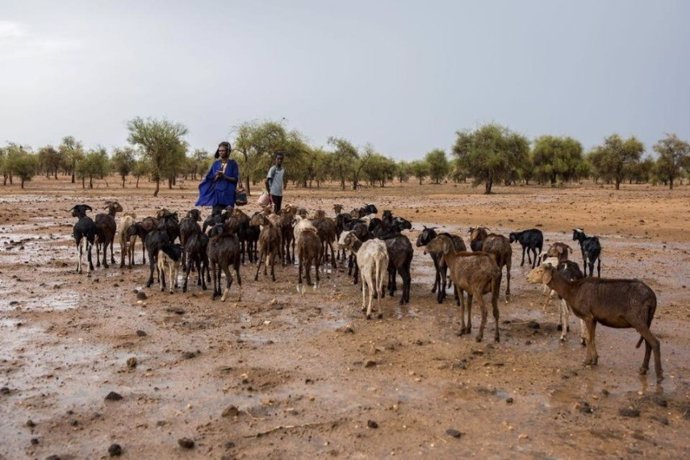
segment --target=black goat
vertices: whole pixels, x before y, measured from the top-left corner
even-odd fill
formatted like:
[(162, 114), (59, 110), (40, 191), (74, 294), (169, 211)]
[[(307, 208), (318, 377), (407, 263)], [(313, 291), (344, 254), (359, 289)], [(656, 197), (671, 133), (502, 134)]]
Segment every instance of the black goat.
[(79, 218), (73, 228), (73, 233), (79, 253), (79, 257), (77, 269), (77, 273), (82, 273), (82, 262), (83, 246), (86, 246), (87, 258), (89, 265), (89, 271), (93, 271), (94, 267), (92, 261), (92, 247), (94, 243), (97, 229), (93, 220), (85, 214), (88, 211), (93, 211), (90, 206), (83, 204), (77, 204), (71, 210), (72, 216)]
[(411, 272), (410, 268), (414, 250), (408, 237), (398, 233), (398, 235), (384, 240), (387, 248), (389, 258), (388, 269), (388, 290), (391, 297), (394, 295), (396, 288), (396, 275), (399, 271), (403, 282), (400, 306), (410, 302)]
[[(598, 237), (594, 236), (590, 237), (587, 236), (582, 229), (573, 229), (573, 240), (579, 242), (583, 259), (583, 269), (585, 276), (593, 277), (593, 273), (594, 263), (597, 262), (597, 269), (598, 277), (600, 277), (600, 267), (601, 263), (600, 260), (601, 246)], [(589, 275), (587, 273), (587, 268), (589, 264)]]
[(229, 292), (232, 282), (232, 278), (229, 267), (232, 265), (235, 271), (239, 288), (239, 301), (241, 300), (242, 292), (242, 285), (240, 271), (240, 248), (239, 239), (236, 233), (231, 232), (228, 227), (222, 224), (215, 224), (209, 231), (209, 239), (207, 251), (209, 262), (211, 267), (213, 283), (213, 289), (212, 300), (221, 295), (221, 271), (225, 273), (226, 281), (226, 289), (222, 294), (221, 301), (225, 301)]
[[(542, 252), (543, 246), (543, 233), (538, 229), (533, 229), (535, 228), (517, 232), (511, 232), (509, 235), (509, 239), (510, 243), (518, 241), (522, 248), (522, 255), (521, 266), (524, 266), (525, 253), (527, 253), (528, 261), (533, 269), (537, 264), (537, 256)], [(530, 257), (530, 250), (534, 257)]]
[(196, 267), (197, 277), (197, 286), (201, 286), (204, 291), (207, 288), (206, 279), (210, 282), (210, 277), (209, 262), (207, 252), (209, 237), (199, 229), (198, 231), (187, 236), (184, 249), (187, 260), (187, 264), (185, 270), (185, 275), (183, 287), (183, 292), (187, 291), (188, 278), (192, 267)]
[(97, 231), (96, 234), (97, 267), (101, 265), (100, 254), (101, 247), (103, 252), (102, 262), (104, 267), (108, 269), (107, 256), (107, 249), (110, 245), (111, 259), (111, 263), (115, 263), (113, 251), (114, 241), (117, 227), (115, 218), (117, 213), (123, 211), (122, 206), (116, 201), (106, 201), (105, 205), (108, 212), (107, 214), (101, 213), (97, 214), (95, 218), (95, 223)]
[(166, 209), (161, 209), (157, 215), (159, 221), (158, 224), (158, 229), (165, 230), (168, 235), (169, 239), (171, 243), (175, 241), (180, 235), (179, 221), (178, 217), (177, 212), (171, 212)]
[(129, 241), (130, 245), (130, 251), (133, 255), (137, 236), (141, 239), (142, 247), (142, 264), (146, 264), (146, 252), (145, 239), (147, 234), (158, 227), (158, 219), (151, 217), (145, 217), (142, 221), (133, 223), (126, 231), (126, 237)]
[[(442, 252), (428, 251), (431, 257), (436, 271), (434, 283), (431, 293), (437, 292), (437, 302), (442, 303), (446, 294), (445, 289), (450, 285), (450, 280), (447, 276), (447, 267)], [(433, 227), (429, 228), (425, 226), (416, 241), (416, 246), (420, 247), (428, 245), (431, 241), (439, 235), (445, 235), (451, 239), (455, 252), (466, 251), (466, 246), (462, 237), (445, 232), (438, 234)]]
[[(159, 251), (167, 244), (171, 243), (168, 233), (163, 229), (159, 227), (159, 228), (153, 230), (146, 235), (145, 240), (145, 244), (149, 259), (150, 274), (146, 286), (148, 289), (153, 283), (153, 275), (154, 271), (157, 267), (158, 255)], [(158, 275), (160, 279), (160, 274), (158, 274)]]
[(201, 219), (201, 212), (197, 209), (191, 209), (181, 221), (180, 220), (179, 229), (180, 242), (184, 251), (182, 255), (182, 267), (186, 270), (187, 265), (186, 244), (187, 240), (191, 235), (201, 231), (201, 227), (198, 223)]

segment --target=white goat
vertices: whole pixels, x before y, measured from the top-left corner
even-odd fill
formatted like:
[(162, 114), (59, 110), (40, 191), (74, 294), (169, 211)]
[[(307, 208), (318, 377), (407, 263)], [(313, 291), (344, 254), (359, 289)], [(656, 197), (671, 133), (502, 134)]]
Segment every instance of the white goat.
[[(377, 310), (380, 310), (380, 300), (385, 294), (384, 282), (387, 278), (387, 269), (389, 260), (388, 253), (385, 242), (379, 239), (374, 239), (368, 240), (362, 243), (352, 231), (342, 233), (339, 243), (339, 247), (350, 249), (354, 253), (355, 253), (360, 272), (362, 293), (362, 310), (366, 312), (367, 319), (371, 318), (372, 305), (374, 292), (377, 292)], [(366, 302), (367, 287), (368, 289), (368, 306)]]
[(157, 260), (157, 267), (159, 271), (159, 280), (161, 287), (161, 292), (165, 292), (166, 274), (168, 275), (169, 283), (169, 292), (173, 294), (177, 284), (177, 277), (181, 265), (182, 251), (181, 244), (166, 244), (159, 250)]
[(296, 215), (295, 218), (295, 224), (293, 228), (293, 233), (295, 241), (295, 245), (298, 246), (301, 233), (308, 228), (313, 229), (316, 233), (317, 229), (309, 219)]
[(134, 256), (132, 249), (134, 247), (130, 243), (127, 237), (127, 231), (131, 225), (135, 223), (136, 213), (123, 213), (118, 222), (117, 227), (119, 234), (118, 236), (121, 250), (121, 259), (120, 268), (124, 268), (125, 260), (127, 260), (129, 269), (132, 267)]

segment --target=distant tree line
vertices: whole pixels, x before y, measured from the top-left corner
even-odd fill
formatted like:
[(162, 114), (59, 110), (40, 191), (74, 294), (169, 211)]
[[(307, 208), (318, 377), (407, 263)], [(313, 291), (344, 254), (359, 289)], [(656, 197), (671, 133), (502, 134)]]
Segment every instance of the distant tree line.
[[(329, 138), (326, 146), (315, 147), (310, 145), (303, 134), (296, 130), (288, 131), (280, 122), (244, 122), (235, 131), (232, 155), (239, 163), (243, 183), (248, 192), (262, 182), (276, 151), (285, 152), (287, 180), (295, 186), (308, 188), (319, 187), (326, 181), (335, 181), (343, 190), (362, 186), (381, 187), (394, 181), (402, 183), (414, 178), (418, 183), (465, 182), (469, 180), (476, 186), (483, 185), (484, 193), (491, 193), (494, 185), (535, 184), (553, 186), (590, 179), (598, 183), (613, 184), (617, 190), (623, 182), (663, 184), (671, 189), (690, 174), (690, 144), (669, 133), (652, 147), (657, 157), (644, 156), (645, 146), (634, 137), (623, 138), (614, 133), (586, 154), (580, 142), (570, 137), (542, 136), (530, 141), (524, 136), (498, 124), (488, 124), (473, 130), (458, 131), (450, 158), (443, 149), (434, 149), (417, 161), (397, 161), (376, 151), (373, 146), (356, 147), (351, 141), (338, 137)], [(22, 187), (39, 173), (47, 178), (69, 177), (72, 183), (80, 182), (83, 188), (93, 188), (95, 179), (105, 181), (112, 173), (118, 176), (121, 187), (126, 187), (128, 177), (134, 178), (136, 188), (143, 177), (156, 183), (154, 196), (158, 194), (162, 182), (172, 189), (178, 179), (199, 181), (212, 163), (212, 155), (205, 149), (191, 149), (184, 138), (189, 130), (180, 123), (138, 117), (128, 122), (128, 145), (115, 148), (110, 152), (99, 146), (88, 150), (72, 136), (66, 136), (58, 146), (46, 145), (35, 152), (31, 147), (12, 143), (0, 148), (0, 169), (4, 186), (18, 181)]]

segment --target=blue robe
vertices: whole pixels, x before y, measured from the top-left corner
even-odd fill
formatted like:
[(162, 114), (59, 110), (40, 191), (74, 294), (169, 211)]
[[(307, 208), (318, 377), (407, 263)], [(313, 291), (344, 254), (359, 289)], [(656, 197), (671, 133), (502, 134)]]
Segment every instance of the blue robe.
[[(222, 178), (217, 180), (213, 180), (217, 171), (221, 170), (222, 164), (220, 160), (215, 160), (204, 179), (199, 185), (199, 197), (194, 206), (214, 206), (218, 205), (227, 206), (235, 206), (235, 196), (236, 184)], [(239, 181), (239, 166), (235, 160), (229, 159), (225, 172), (225, 176), (234, 178)]]

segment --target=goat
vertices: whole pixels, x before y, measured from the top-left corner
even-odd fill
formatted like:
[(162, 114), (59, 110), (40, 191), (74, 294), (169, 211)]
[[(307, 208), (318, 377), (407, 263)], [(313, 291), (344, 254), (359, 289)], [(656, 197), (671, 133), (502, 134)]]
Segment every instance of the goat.
[[(571, 281), (583, 278), (584, 276), (577, 263), (567, 260), (559, 263), (558, 257), (551, 257), (543, 258), (541, 265), (548, 264), (555, 267)], [(565, 342), (567, 333), (569, 330), (569, 318), (570, 308), (565, 300), (559, 296), (560, 301), (559, 312), (559, 327), (561, 330), (560, 340)], [(546, 285), (544, 285), (546, 297), (545, 299), (544, 308), (546, 310), (552, 296), (557, 293)], [(584, 321), (580, 320), (580, 330), (581, 344), (586, 345), (585, 326)]]
[[(209, 231), (209, 238), (207, 252), (212, 273), (213, 285), (213, 290), (212, 299), (221, 296), (221, 301), (225, 301), (231, 287), (232, 279), (230, 268), (231, 264), (235, 271), (239, 288), (239, 296), (238, 301), (241, 301), (242, 295), (242, 285), (240, 271), (240, 248), (239, 239), (237, 235), (229, 230), (228, 227), (222, 224), (215, 224)], [(226, 281), (226, 290), (221, 294), (221, 271), (225, 273)]]
[[(525, 230), (518, 232), (511, 232), (509, 235), (509, 242), (511, 243), (518, 241), (522, 248), (522, 258), (520, 266), (524, 266), (525, 253), (527, 253), (528, 261), (533, 269), (537, 264), (537, 255), (542, 252), (543, 246), (543, 233), (538, 229), (534, 229)], [(529, 256), (531, 251), (534, 257)]]
[(70, 210), (73, 217), (77, 217), (78, 220), (73, 227), (73, 233), (79, 253), (79, 257), (77, 269), (77, 273), (82, 273), (82, 257), (85, 245), (87, 254), (87, 258), (89, 265), (89, 272), (93, 271), (94, 267), (92, 261), (92, 247), (94, 243), (97, 230), (94, 221), (86, 215), (86, 211), (93, 211), (90, 206), (83, 204), (77, 204)]
[(161, 246), (157, 255), (157, 265), (159, 273), (159, 281), (161, 288), (161, 292), (165, 292), (166, 282), (166, 274), (168, 275), (169, 285), (169, 290), (170, 294), (174, 294), (174, 290), (177, 286), (177, 278), (183, 253), (183, 249), (181, 245), (168, 243)]
[[(366, 312), (366, 318), (370, 319), (371, 315), (374, 292), (376, 292), (377, 308), (380, 312), (380, 299), (385, 296), (385, 291), (383, 287), (384, 274), (387, 269), (389, 261), (386, 245), (382, 240), (376, 239), (371, 239), (364, 242), (358, 239), (353, 230), (342, 234), (338, 244), (343, 247), (348, 249), (356, 255), (357, 263), (360, 271), (362, 295), (362, 310)], [(368, 304), (367, 306), (365, 300), (368, 287)]]
[[(436, 271), (435, 276), (434, 284), (431, 291), (433, 293), (437, 292), (437, 302), (442, 303), (446, 294), (445, 290), (447, 286), (447, 267), (441, 252), (430, 251), (427, 247), (426, 251), (431, 257)], [(427, 246), (438, 235), (433, 227), (429, 228), (425, 226), (415, 242), (417, 247)], [(466, 247), (462, 237), (445, 232), (440, 234), (450, 237), (456, 251), (466, 251)]]
[(544, 257), (556, 257), (560, 263), (569, 259), (569, 253), (572, 253), (572, 248), (568, 245), (564, 243), (560, 242), (554, 242), (547, 250)]
[(282, 209), (278, 226), (281, 232), (282, 250), (283, 256), (284, 254), (283, 264), (290, 264), (294, 263), (295, 250), (293, 249), (291, 255), (290, 248), (293, 243), (294, 235), (293, 229), (294, 223), (294, 214), (288, 210)]
[(182, 266), (185, 271), (187, 266), (186, 243), (187, 239), (193, 234), (201, 232), (201, 228), (198, 222), (201, 221), (201, 212), (197, 209), (191, 209), (179, 223), (179, 231), (180, 243), (183, 249), (182, 260)]
[[(192, 267), (195, 267), (197, 272), (197, 286), (201, 286), (203, 290), (206, 290), (206, 279), (210, 280), (209, 261), (207, 251), (209, 238), (199, 227), (198, 231), (187, 236), (184, 251), (187, 258), (187, 264), (185, 268), (185, 276), (183, 286), (183, 292), (187, 292), (188, 277)], [(206, 278), (203, 275), (206, 274)]]
[(403, 283), (400, 301), (400, 305), (408, 303), (410, 299), (411, 277), (411, 263), (414, 251), (411, 243), (408, 237), (399, 233), (396, 237), (384, 239), (386, 246), (389, 260), (388, 267), (388, 290), (391, 297), (394, 295), (396, 288), (396, 273), (400, 273)]
[(282, 241), (280, 229), (272, 223), (270, 219), (264, 214), (259, 212), (254, 214), (250, 221), (254, 225), (259, 225), (262, 227), (258, 242), (259, 250), (259, 261), (257, 265), (257, 270), (255, 276), (255, 282), (258, 278), (261, 265), (264, 262), (264, 276), (268, 275), (267, 270), (270, 263), (271, 276), (272, 281), (276, 282), (275, 273), (275, 260), (280, 258), (280, 253)]
[(657, 299), (653, 290), (642, 281), (635, 279), (606, 279), (586, 277), (572, 282), (551, 265), (542, 265), (529, 272), (528, 282), (546, 284), (560, 295), (572, 309), (573, 313), (585, 322), (587, 329), (587, 352), (584, 364), (594, 366), (599, 362), (595, 342), (595, 330), (597, 323), (614, 328), (634, 328), (641, 336), (635, 348), (640, 346), (643, 340), (645, 341), (645, 354), (639, 374), (645, 375), (649, 368), (650, 352), (654, 352), (655, 369), (657, 382), (662, 382), (663, 376), (660, 355), (660, 341), (651, 333), (650, 328), (657, 305)]
[(311, 228), (317, 230), (316, 228), (310, 220), (298, 215), (294, 216), (295, 224), (293, 228), (294, 244), (297, 245), (299, 244), (299, 239), (302, 231), (307, 228)]
[(130, 250), (132, 254), (132, 264), (133, 262), (133, 255), (135, 247), (136, 239), (138, 236), (141, 240), (142, 244), (142, 264), (146, 264), (146, 252), (145, 239), (147, 234), (158, 227), (158, 219), (151, 217), (145, 217), (142, 221), (133, 223), (125, 232), (126, 237), (129, 241)]
[[(145, 244), (149, 257), (149, 265), (150, 271), (146, 286), (148, 289), (153, 283), (153, 276), (154, 270), (157, 266), (157, 261), (159, 252), (166, 244), (170, 244), (171, 242), (167, 232), (161, 228), (157, 228), (146, 234), (145, 240)], [(160, 281), (160, 272), (158, 275)]]
[(319, 271), (322, 249), (321, 241), (316, 231), (311, 228), (307, 228), (302, 231), (297, 249), (299, 259), (298, 278), (297, 290), (300, 294), (304, 295), (304, 288), (302, 282), (302, 273), (304, 268), (308, 285), (312, 285), (310, 274), (310, 268), (313, 264), (315, 271), (316, 281), (313, 285), (315, 290), (318, 288), (320, 279), (319, 276)]
[(473, 251), (481, 251), (490, 253), (495, 255), (495, 261), (502, 272), (504, 265), (506, 268), (507, 281), (506, 292), (506, 303), (510, 298), (510, 273), (512, 262), (512, 248), (508, 239), (501, 235), (493, 233), (488, 233), (486, 228), (481, 227), (470, 228), (471, 237), (470, 238), (470, 245)]
[(127, 235), (128, 229), (135, 223), (136, 213), (124, 213), (121, 217), (117, 226), (119, 230), (118, 234), (121, 252), (121, 259), (120, 268), (123, 268), (127, 259), (128, 264), (128, 268), (131, 268), (134, 261), (134, 257), (133, 248), (130, 244), (130, 239)]
[(179, 221), (178, 217), (177, 212), (171, 212), (164, 208), (157, 212), (158, 224), (158, 228), (166, 231), (171, 242), (174, 242), (180, 235)]
[[(443, 235), (439, 235), (428, 244), (426, 250), (441, 253), (449, 269), (451, 278), (455, 287), (458, 291), (457, 304), (461, 306), (461, 326), (460, 335), (471, 333), (471, 311), (472, 301), (474, 297), (478, 298), (482, 317), (479, 332), (476, 339), (479, 343), (482, 339), (487, 318), (487, 309), (482, 295), (491, 293), (492, 310), (495, 321), (495, 333), (494, 338), (496, 342), (500, 341), (499, 329), (498, 325), (499, 319), (498, 300), (501, 278), (501, 270), (494, 259), (493, 255), (482, 251), (472, 252), (456, 251), (450, 237)], [(465, 323), (463, 291), (467, 293), (467, 325)]]
[[(573, 229), (573, 240), (578, 241), (580, 246), (583, 260), (583, 267), (585, 276), (593, 276), (593, 271), (594, 263), (597, 262), (597, 267), (598, 277), (600, 277), (600, 267), (601, 263), (600, 259), (601, 247), (598, 237), (594, 236), (590, 237), (587, 236), (582, 229)], [(589, 275), (587, 275), (587, 268), (589, 262)]]
[(316, 212), (315, 218), (312, 222), (313, 226), (317, 229), (317, 234), (321, 241), (324, 266), (328, 257), (328, 249), (330, 249), (330, 257), (332, 266), (335, 270), (337, 267), (335, 257), (335, 252), (333, 248), (333, 243), (336, 242), (336, 236), (337, 232), (336, 227), (336, 223), (334, 219), (326, 217), (324, 211), (320, 210)]
[(103, 253), (103, 258), (102, 262), (104, 267), (108, 269), (107, 256), (107, 249), (110, 245), (111, 259), (111, 263), (115, 264), (113, 249), (115, 236), (117, 228), (115, 219), (117, 212), (122, 212), (124, 208), (116, 201), (106, 201), (105, 204), (108, 214), (98, 213), (95, 218), (95, 223), (97, 231), (96, 236), (96, 243), (97, 259), (96, 266), (100, 266), (100, 250), (102, 247)]
[[(368, 230), (368, 225), (360, 219), (350, 221), (344, 230), (353, 231), (357, 237), (362, 243), (372, 238), (372, 236)], [(350, 256), (348, 259), (348, 275), (353, 275), (353, 284), (357, 284), (359, 277), (359, 270), (355, 254), (351, 252)], [(343, 247), (340, 243), (345, 233), (342, 233), (339, 241), (339, 247)]]

